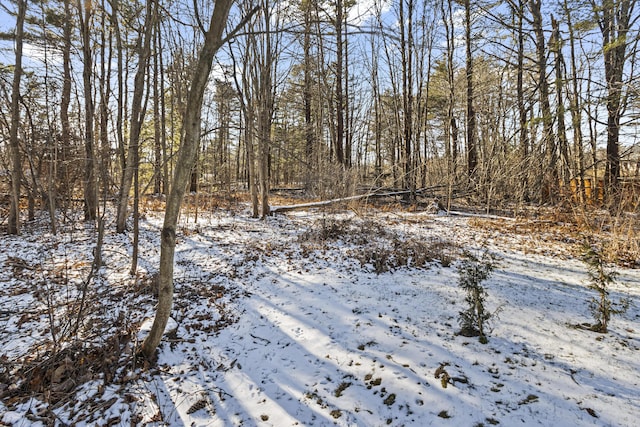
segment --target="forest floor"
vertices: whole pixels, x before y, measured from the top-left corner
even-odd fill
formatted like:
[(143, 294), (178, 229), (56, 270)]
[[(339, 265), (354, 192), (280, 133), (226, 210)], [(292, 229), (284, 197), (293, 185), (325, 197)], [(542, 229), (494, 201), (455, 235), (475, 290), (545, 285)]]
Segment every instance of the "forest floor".
[[(612, 300), (631, 299), (627, 313), (612, 317), (608, 334), (594, 333), (580, 326), (593, 322), (588, 302), (597, 295), (588, 285), (587, 268), (580, 258), (582, 233), (578, 227), (554, 220), (483, 218), (381, 209), (295, 211), (262, 221), (250, 219), (246, 209), (201, 211), (197, 223), (188, 211), (181, 219), (175, 261), (175, 299), (172, 317), (155, 363), (140, 363), (131, 357), (153, 320), (162, 213), (148, 210), (141, 222), (138, 274), (129, 275), (132, 246), (130, 236), (113, 234), (114, 225), (108, 219), (103, 251), (104, 266), (88, 281), (96, 233), (92, 226), (69, 220), (54, 237), (43, 220), (25, 225), (22, 236), (2, 236), (0, 254), (0, 425), (281, 426), (534, 426), (636, 426), (640, 412), (640, 270), (620, 265), (613, 267), (619, 274), (609, 293)], [(457, 270), (463, 249), (479, 255), (486, 249), (497, 258), (494, 273), (485, 283), (488, 309), (495, 314), (490, 322), (488, 344), (459, 335), (458, 313), (466, 308)]]

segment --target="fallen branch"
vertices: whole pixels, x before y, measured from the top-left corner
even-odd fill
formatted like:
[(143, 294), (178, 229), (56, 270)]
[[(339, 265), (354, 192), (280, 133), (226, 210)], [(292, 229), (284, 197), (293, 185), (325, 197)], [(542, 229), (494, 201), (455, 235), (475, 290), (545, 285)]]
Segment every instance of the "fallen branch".
[(500, 220), (511, 221), (515, 221), (517, 218), (496, 215), (492, 214), (475, 213), (458, 211), (449, 210), (446, 214), (453, 216), (457, 216), (477, 218), (486, 219)]
[(314, 208), (328, 206), (334, 204), (370, 198), (375, 198), (395, 196), (409, 194), (412, 192), (408, 190), (400, 191), (381, 193), (374, 192), (358, 195), (322, 201), (304, 203), (293, 205), (277, 206), (271, 207), (270, 211), (271, 215), (275, 215), (277, 213), (281, 213), (296, 210)]

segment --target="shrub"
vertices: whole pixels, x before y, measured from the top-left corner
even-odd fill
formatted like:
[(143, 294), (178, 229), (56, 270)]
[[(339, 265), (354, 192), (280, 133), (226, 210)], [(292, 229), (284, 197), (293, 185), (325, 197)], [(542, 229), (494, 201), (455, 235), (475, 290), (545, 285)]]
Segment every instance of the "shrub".
[(585, 248), (582, 259), (588, 268), (589, 287), (598, 293), (597, 297), (591, 299), (589, 304), (596, 323), (589, 328), (596, 332), (606, 333), (611, 316), (624, 313), (628, 309), (630, 302), (628, 298), (623, 298), (615, 302), (611, 300), (608, 287), (615, 283), (618, 275), (616, 271), (608, 269), (604, 260), (601, 248), (585, 243)]
[(477, 256), (470, 252), (465, 250), (463, 253), (463, 259), (457, 267), (457, 271), (459, 275), (459, 285), (466, 293), (465, 300), (467, 308), (459, 313), (459, 323), (461, 327), (459, 334), (467, 337), (478, 336), (480, 342), (484, 344), (488, 342), (485, 332), (485, 324), (493, 315), (485, 309), (485, 301), (488, 294), (482, 283), (490, 277), (494, 268), (494, 258), (485, 250), (480, 257)]

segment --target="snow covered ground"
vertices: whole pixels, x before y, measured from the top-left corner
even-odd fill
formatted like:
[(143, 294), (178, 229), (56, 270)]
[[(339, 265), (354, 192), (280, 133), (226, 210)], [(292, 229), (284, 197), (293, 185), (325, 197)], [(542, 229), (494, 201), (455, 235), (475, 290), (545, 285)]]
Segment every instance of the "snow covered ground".
[[(261, 221), (222, 211), (201, 215), (196, 225), (188, 214), (182, 218), (176, 254), (176, 297), (172, 319), (154, 366), (134, 365), (130, 356), (154, 315), (153, 275), (158, 266), (161, 214), (149, 212), (141, 225), (140, 273), (133, 279), (129, 274), (130, 238), (107, 233), (103, 254), (105, 265), (88, 289), (88, 311), (77, 334), (81, 343), (63, 357), (50, 357), (51, 367), (34, 364), (48, 354), (54, 335), (62, 348), (71, 345), (60, 337), (73, 326), (73, 314), (92, 260), (93, 230), (78, 225), (52, 237), (44, 224), (27, 226), (22, 237), (3, 236), (0, 251), (0, 397), (0, 425), (280, 426), (636, 426), (640, 417), (640, 271), (621, 268), (611, 298), (630, 297), (633, 303), (627, 313), (612, 318), (609, 334), (597, 334), (574, 326), (592, 320), (588, 303), (594, 292), (587, 287), (586, 268), (577, 255), (576, 238), (557, 225), (531, 230), (517, 221), (489, 221), (424, 213), (370, 211), (363, 212), (294, 212)], [(488, 344), (458, 335), (458, 313), (465, 308), (455, 266), (461, 247), (479, 253), (484, 246), (500, 259), (492, 277), (486, 283), (489, 310), (498, 312), (492, 322)], [(419, 255), (426, 250), (431, 261), (420, 267)]]

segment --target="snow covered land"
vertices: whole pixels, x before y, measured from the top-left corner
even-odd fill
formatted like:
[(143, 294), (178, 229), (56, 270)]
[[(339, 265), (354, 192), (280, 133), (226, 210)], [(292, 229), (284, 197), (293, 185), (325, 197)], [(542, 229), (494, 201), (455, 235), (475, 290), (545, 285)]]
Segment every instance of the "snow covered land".
[[(141, 226), (139, 270), (135, 277), (129, 274), (132, 245), (128, 236), (112, 234), (113, 225), (107, 219), (102, 269), (87, 283), (96, 231), (73, 220), (56, 237), (48, 233), (45, 222), (26, 225), (22, 236), (2, 236), (0, 251), (0, 425), (15, 426), (50, 425), (235, 426), (637, 426), (640, 418), (640, 270), (614, 267), (619, 275), (610, 292), (611, 299), (631, 298), (631, 307), (623, 314), (612, 317), (608, 334), (591, 332), (579, 325), (594, 322), (588, 305), (595, 292), (589, 288), (585, 264), (580, 259), (580, 233), (564, 223), (500, 219), (490, 220), (438, 214), (365, 210), (360, 212), (311, 210), (278, 215), (264, 221), (249, 219), (247, 212), (200, 212), (196, 225), (191, 214), (183, 214), (176, 252), (174, 311), (155, 364), (132, 358), (153, 317), (162, 213), (147, 212)], [(489, 322), (488, 343), (459, 335), (458, 314), (466, 307), (456, 268), (463, 248), (478, 254), (485, 248), (497, 258), (495, 270), (484, 285), (488, 293), (487, 309), (495, 314)]]

